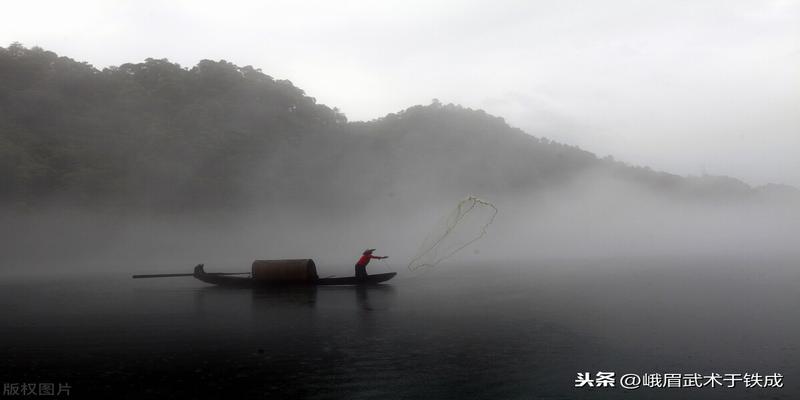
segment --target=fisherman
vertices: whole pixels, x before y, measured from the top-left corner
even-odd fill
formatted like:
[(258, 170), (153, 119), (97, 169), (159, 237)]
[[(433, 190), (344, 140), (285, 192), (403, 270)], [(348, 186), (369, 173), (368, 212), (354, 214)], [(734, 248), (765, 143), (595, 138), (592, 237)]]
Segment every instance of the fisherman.
[(372, 254), (376, 249), (366, 249), (362, 254), (362, 255), (355, 265), (355, 275), (358, 281), (365, 281), (368, 275), (366, 271), (366, 267), (371, 259), (385, 259), (389, 256), (373, 256)]

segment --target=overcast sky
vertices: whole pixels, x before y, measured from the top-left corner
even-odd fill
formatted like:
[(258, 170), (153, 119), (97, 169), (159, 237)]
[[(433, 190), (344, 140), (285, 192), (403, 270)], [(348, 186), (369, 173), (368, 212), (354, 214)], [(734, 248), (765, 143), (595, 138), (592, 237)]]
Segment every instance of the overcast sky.
[(488, 111), (537, 136), (543, 136), (628, 162), (682, 174), (722, 174), (736, 176), (752, 184), (775, 182), (800, 186), (800, 0), (650, 1), (325, 1), (15, 1), (2, 3), (1, 46), (17, 41), (29, 46), (37, 45), (98, 67), (141, 61), (148, 57), (169, 59), (189, 67), (201, 59), (225, 59), (240, 65), (254, 65), (275, 78), (290, 80), (320, 102), (340, 108), (352, 120), (368, 120), (418, 104), (427, 104), (434, 98)]

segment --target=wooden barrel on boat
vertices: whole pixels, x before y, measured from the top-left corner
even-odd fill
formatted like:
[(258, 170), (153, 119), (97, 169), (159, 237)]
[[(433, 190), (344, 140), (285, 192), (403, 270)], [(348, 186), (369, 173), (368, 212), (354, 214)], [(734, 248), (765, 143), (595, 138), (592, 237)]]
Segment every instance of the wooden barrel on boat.
[(281, 283), (299, 283), (316, 281), (318, 277), (313, 259), (290, 259), (286, 260), (257, 260), (252, 263), (252, 278), (257, 281)]

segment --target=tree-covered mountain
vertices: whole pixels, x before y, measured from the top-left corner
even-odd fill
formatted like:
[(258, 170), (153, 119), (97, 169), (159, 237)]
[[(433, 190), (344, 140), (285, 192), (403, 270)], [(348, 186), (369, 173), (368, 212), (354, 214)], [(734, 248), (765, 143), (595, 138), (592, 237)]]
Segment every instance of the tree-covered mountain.
[(204, 60), (189, 69), (165, 60), (148, 59), (143, 62), (102, 69), (41, 49), (14, 44), (0, 50), (0, 202), (31, 207), (53, 201), (96, 207), (159, 210), (222, 208), (273, 204), (357, 206), (378, 198), (412, 194), (416, 197), (474, 194), (489, 196), (554, 188), (592, 171), (626, 180), (671, 195), (748, 195), (756, 191), (738, 180), (721, 177), (686, 178), (595, 157), (592, 153), (527, 134), (482, 111), (436, 102), (426, 106), (417, 106), (368, 122), (349, 122), (341, 112), (318, 103), (288, 80), (277, 80), (252, 67), (240, 67), (225, 61)]

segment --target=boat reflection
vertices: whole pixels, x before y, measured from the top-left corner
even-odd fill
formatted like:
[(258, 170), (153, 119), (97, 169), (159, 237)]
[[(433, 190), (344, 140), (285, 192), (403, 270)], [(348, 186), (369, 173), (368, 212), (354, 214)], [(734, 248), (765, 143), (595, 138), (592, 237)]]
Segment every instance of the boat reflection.
[(195, 291), (194, 307), (198, 315), (233, 314), (240, 313), (242, 309), (249, 307), (255, 314), (296, 313), (303, 309), (351, 309), (356, 308), (363, 311), (373, 311), (390, 309), (396, 295), (396, 288), (391, 285), (351, 285), (349, 286), (307, 286), (256, 288), (252, 289), (230, 288), (215, 286), (203, 287)]

